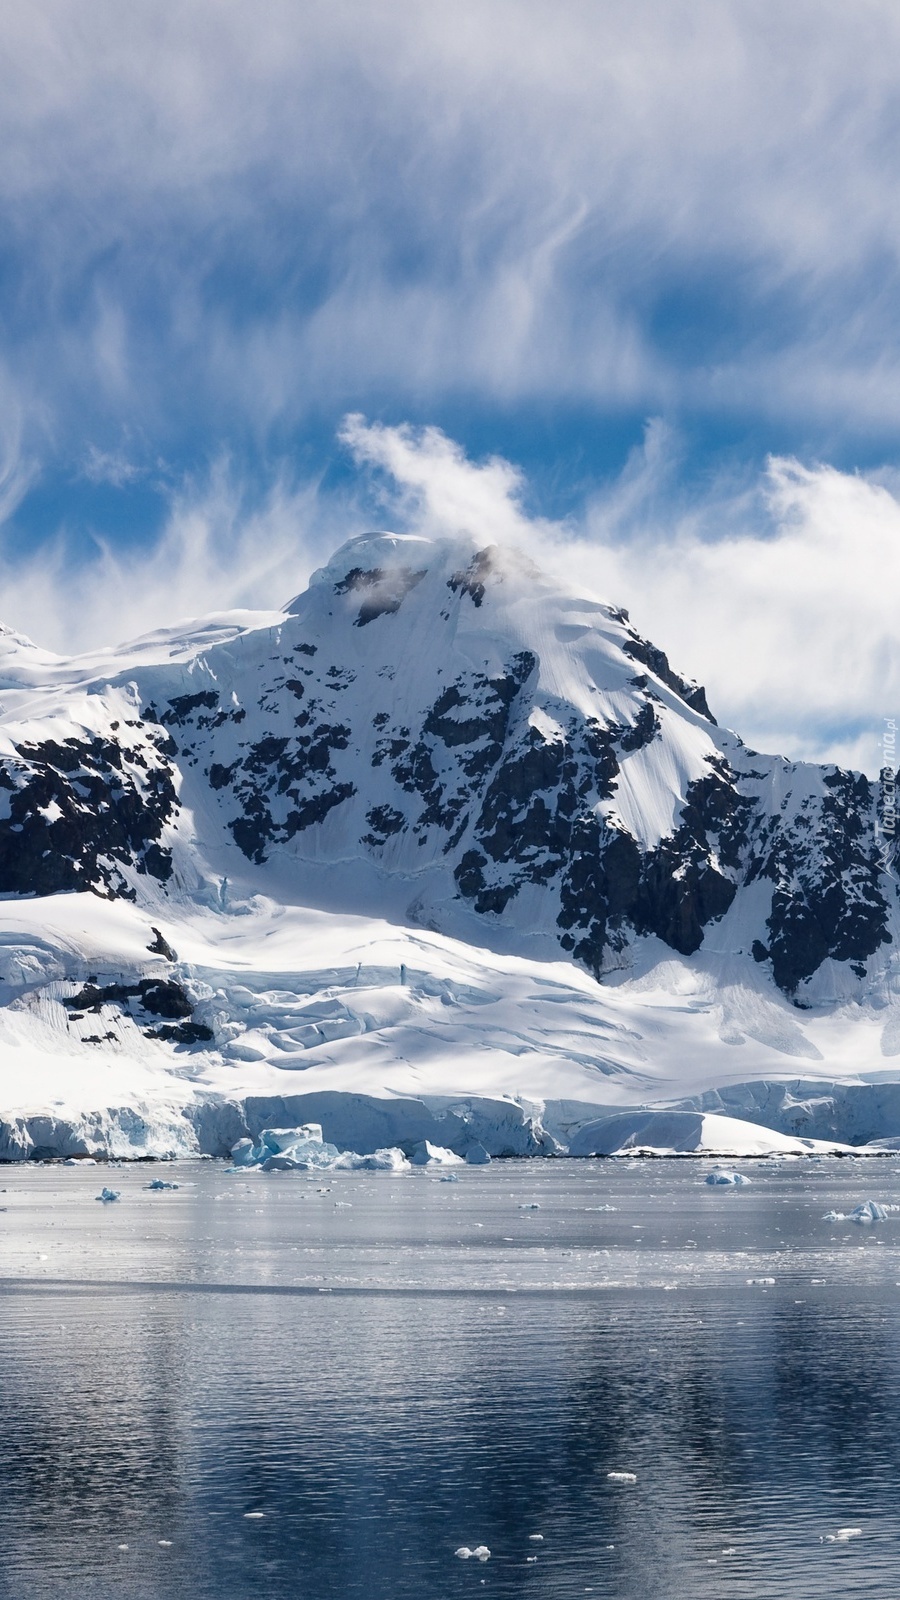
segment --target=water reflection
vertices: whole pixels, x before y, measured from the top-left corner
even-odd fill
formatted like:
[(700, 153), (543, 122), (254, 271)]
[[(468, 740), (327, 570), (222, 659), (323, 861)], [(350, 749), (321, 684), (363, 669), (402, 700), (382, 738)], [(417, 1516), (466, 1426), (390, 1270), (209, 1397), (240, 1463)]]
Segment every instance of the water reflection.
[[(70, 1204), (65, 1246), (45, 1278), (30, 1282), (40, 1232), (63, 1220), (44, 1189), (62, 1177), (23, 1177), (4, 1249), (18, 1269), (0, 1285), (0, 1595), (128, 1597), (132, 1600), (239, 1600), (250, 1595), (333, 1597), (575, 1596), (587, 1591), (628, 1600), (697, 1596), (893, 1595), (899, 1521), (894, 1489), (900, 1464), (897, 1261), (890, 1235), (875, 1249), (820, 1227), (830, 1196), (853, 1179), (828, 1173), (817, 1187), (804, 1172), (761, 1175), (752, 1206), (711, 1206), (684, 1165), (608, 1177), (564, 1164), (546, 1177), (519, 1167), (481, 1176), (459, 1203), (432, 1190), (383, 1186), (349, 1215), (321, 1208), (308, 1223), (301, 1189), (252, 1189), (219, 1203), (220, 1173), (198, 1174), (196, 1195), (176, 1211), (139, 1200), (110, 1226)], [(288, 1293), (307, 1244), (320, 1266), (365, 1280), (416, 1247), (430, 1292)], [(602, 1248), (605, 1274), (616, 1279), (618, 1251), (646, 1284), (680, 1275), (681, 1287), (544, 1293), (547, 1270), (580, 1283)], [(754, 1285), (741, 1251), (781, 1251), (793, 1252), (773, 1287)], [(485, 1281), (491, 1248), (505, 1277), (515, 1250), (518, 1293), (493, 1292)], [(241, 1294), (215, 1281), (234, 1239), (241, 1240)], [(614, 1186), (618, 1213), (586, 1220), (583, 1208), (598, 1185)], [(536, 1228), (523, 1237), (518, 1204), (544, 1182)], [(489, 1545), (490, 1563), (458, 1562), (457, 1545)], [(863, 1537), (841, 1545), (820, 1542), (843, 1525), (861, 1526)], [(698, 1277), (687, 1258), (698, 1249), (715, 1250)], [(636, 1472), (634, 1486), (612, 1485), (608, 1472)], [(460, 1261), (477, 1281), (469, 1293), (459, 1287)], [(140, 1285), (150, 1262), (158, 1281)]]

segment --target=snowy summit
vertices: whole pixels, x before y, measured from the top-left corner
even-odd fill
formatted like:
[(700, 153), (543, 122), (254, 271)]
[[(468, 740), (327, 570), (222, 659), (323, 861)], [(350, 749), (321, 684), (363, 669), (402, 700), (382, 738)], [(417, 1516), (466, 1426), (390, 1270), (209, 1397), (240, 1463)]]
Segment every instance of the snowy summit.
[(379, 532), (349, 541), (282, 612), (221, 616), (93, 657), (59, 659), (6, 632), (0, 681), (1, 1154), (227, 1150), (267, 1128), (322, 1124), (326, 1140), (355, 1151), (430, 1143), (461, 1154), (476, 1141), (493, 1155), (568, 1148), (579, 1130), (607, 1114), (659, 1104), (762, 1122), (784, 1136), (865, 1139), (900, 1133), (900, 1089), (861, 1083), (900, 1050), (897, 892), (882, 849), (880, 788), (859, 774), (759, 755), (714, 721), (701, 686), (682, 676), (618, 607), (564, 591), (513, 550)]

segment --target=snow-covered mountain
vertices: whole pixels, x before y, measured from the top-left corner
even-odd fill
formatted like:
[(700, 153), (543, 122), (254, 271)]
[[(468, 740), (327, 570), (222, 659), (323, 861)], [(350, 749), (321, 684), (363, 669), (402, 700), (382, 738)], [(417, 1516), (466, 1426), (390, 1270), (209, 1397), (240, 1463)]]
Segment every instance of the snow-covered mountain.
[[(897, 890), (884, 846), (880, 788), (858, 774), (756, 754), (712, 719), (703, 689), (679, 676), (618, 608), (564, 592), (513, 551), (379, 533), (347, 543), (283, 612), (219, 616), (90, 658), (55, 659), (9, 631), (0, 635), (0, 1034), (0, 1113), (25, 1149), (27, 1117), (46, 1113), (68, 1128), (113, 1107), (196, 1134), (201, 1109), (212, 1145), (252, 1118), (247, 1099), (295, 1116), (300, 1096), (355, 1093), (377, 1103), (411, 1097), (432, 1113), (495, 1099), (541, 1149), (535, 1109), (546, 1102), (609, 1106), (683, 1097), (795, 1076), (799, 1057), (823, 1080), (876, 1071), (900, 1048)], [(554, 1111), (558, 1140), (582, 1113)]]

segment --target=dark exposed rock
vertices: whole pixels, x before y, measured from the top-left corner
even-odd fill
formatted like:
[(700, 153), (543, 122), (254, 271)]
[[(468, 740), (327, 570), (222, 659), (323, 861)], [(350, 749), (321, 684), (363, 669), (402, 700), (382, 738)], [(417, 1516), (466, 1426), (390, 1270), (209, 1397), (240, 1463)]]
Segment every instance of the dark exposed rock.
[(389, 574), (378, 568), (365, 570), (357, 567), (350, 570), (334, 587), (337, 595), (355, 594), (363, 596), (354, 626), (363, 627), (381, 615), (397, 613), (407, 594), (421, 582), (426, 575), (425, 570), (417, 571), (408, 568), (392, 569)]
[(490, 576), (493, 568), (494, 547), (489, 547), (476, 553), (466, 569), (455, 573), (448, 581), (448, 587), (454, 592), (469, 596), (476, 608), (480, 608), (484, 598), (486, 582)]
[(633, 725), (625, 731), (620, 740), (620, 749), (625, 752), (632, 752), (646, 747), (656, 736), (660, 729), (660, 723), (650, 700), (645, 700)]
[(6, 791), (8, 816), (0, 818), (0, 892), (49, 894), (77, 890), (135, 898), (123, 869), (130, 867), (166, 882), (172, 871), (170, 851), (157, 843), (164, 828), (178, 810), (167, 740), (146, 739), (142, 748), (99, 737), (89, 740), (46, 741), (19, 745), (18, 756), (0, 761), (0, 791)]
[(152, 926), (153, 940), (147, 947), (149, 952), (163, 956), (167, 961), (176, 962), (178, 958), (175, 951), (157, 927)]
[(634, 633), (622, 646), (626, 655), (646, 666), (687, 704), (716, 726), (715, 721), (709, 709), (703, 687), (686, 681), (673, 671), (664, 652)]
[(187, 1018), (192, 1015), (193, 1008), (183, 987), (174, 980), (144, 979), (134, 984), (114, 983), (101, 986), (89, 981), (74, 995), (64, 998), (62, 1003), (71, 1013), (99, 1013), (103, 1005), (115, 1004), (121, 1006), (131, 999), (137, 999), (141, 1007), (152, 1015), (173, 1019)]
[(192, 1022), (185, 1022), (178, 1024), (164, 1024), (158, 1028), (145, 1030), (148, 1038), (181, 1044), (190, 1046), (194, 1044), (211, 1041), (214, 1037), (213, 1031), (205, 1025)]

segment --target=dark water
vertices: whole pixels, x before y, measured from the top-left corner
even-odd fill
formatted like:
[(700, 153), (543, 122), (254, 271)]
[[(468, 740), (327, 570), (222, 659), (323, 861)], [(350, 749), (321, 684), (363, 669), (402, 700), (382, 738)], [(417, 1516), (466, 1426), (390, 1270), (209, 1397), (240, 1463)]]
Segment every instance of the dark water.
[[(868, 1230), (821, 1220), (866, 1198), (900, 1202), (900, 1162), (744, 1163), (752, 1188), (711, 1190), (698, 1163), (499, 1163), (443, 1185), (433, 1175), (235, 1176), (205, 1164), (165, 1172), (190, 1186), (157, 1195), (142, 1188), (157, 1169), (0, 1168), (0, 1469), (0, 1596), (220, 1600), (249, 1596), (439, 1600), (460, 1597), (748, 1597), (897, 1596), (900, 1580), (900, 1216)], [(457, 1560), (456, 1547), (489, 1545), (488, 1562)], [(123, 1190), (119, 1204), (103, 1207), (93, 1198), (105, 1182)], [(610, 1470), (636, 1473), (633, 1486), (610, 1482)], [(828, 1540), (848, 1526), (862, 1530), (849, 1541)]]

